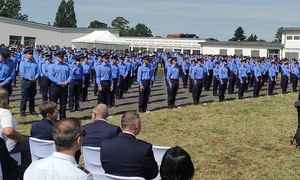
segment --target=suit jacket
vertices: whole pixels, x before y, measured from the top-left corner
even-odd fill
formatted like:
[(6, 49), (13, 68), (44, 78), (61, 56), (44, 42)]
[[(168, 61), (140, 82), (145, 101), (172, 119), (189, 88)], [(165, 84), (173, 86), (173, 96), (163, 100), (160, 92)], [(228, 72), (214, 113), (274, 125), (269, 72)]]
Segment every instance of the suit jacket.
[(55, 124), (51, 121), (47, 119), (43, 119), (40, 121), (34, 122), (32, 125), (30, 133), (32, 137), (37, 138), (43, 140), (53, 140), (53, 139), (52, 135), (54, 127)]
[(116, 138), (103, 141), (101, 144), (101, 148), (100, 159), (103, 167), (106, 173), (114, 175), (125, 176), (129, 177), (130, 176), (144, 177), (146, 179), (153, 179), (157, 176), (158, 172), (158, 166), (154, 158), (151, 144), (141, 140), (137, 140), (135, 136), (131, 134), (121, 132)]
[(86, 132), (86, 134), (84, 138), (83, 139), (83, 146), (89, 146), (96, 147), (100, 147), (100, 145), (103, 140), (110, 139), (115, 137), (121, 132), (122, 132), (119, 126), (117, 126), (110, 124), (103, 120), (95, 120), (93, 123), (87, 124), (83, 126), (83, 130), (87, 131)]

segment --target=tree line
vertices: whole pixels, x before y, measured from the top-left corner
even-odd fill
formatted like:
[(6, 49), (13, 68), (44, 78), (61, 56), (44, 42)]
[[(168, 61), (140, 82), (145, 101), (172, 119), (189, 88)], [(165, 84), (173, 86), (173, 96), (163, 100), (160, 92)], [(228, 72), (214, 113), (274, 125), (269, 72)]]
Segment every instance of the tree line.
[[(130, 22), (123, 17), (116, 17), (111, 23), (109, 27), (107, 24), (98, 20), (94, 20), (90, 22), (89, 28), (116, 28), (120, 30), (120, 36), (146, 37), (153, 37), (151, 29), (143, 23), (139, 23), (132, 27), (129, 26)], [(58, 8), (53, 26), (58, 27), (63, 27), (76, 28), (77, 24), (76, 15), (74, 7), (74, 0), (62, 0)], [(0, 0), (0, 16), (5, 17), (21, 20), (28, 21), (28, 14), (21, 14), (21, 4), (20, 0)], [(251, 33), (249, 37), (245, 36), (244, 30), (240, 25), (234, 32), (233, 38), (228, 39), (228, 41), (239, 41), (262, 42), (267, 42), (263, 39), (259, 39), (256, 34)], [(281, 42), (281, 29), (284, 27), (280, 27), (275, 34), (275, 38), (272, 42)], [(214, 38), (208, 38), (208, 40), (215, 41), (219, 41)], [(52, 25), (49, 21), (47, 25)]]

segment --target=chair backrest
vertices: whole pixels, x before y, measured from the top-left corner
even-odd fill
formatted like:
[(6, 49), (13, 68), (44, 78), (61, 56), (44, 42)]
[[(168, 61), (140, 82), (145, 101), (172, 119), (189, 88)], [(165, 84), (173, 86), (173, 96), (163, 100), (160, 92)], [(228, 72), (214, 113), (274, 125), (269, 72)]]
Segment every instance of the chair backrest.
[[(22, 161), (21, 163), (21, 153), (19, 152), (17, 153), (10, 154), (10, 156), (18, 162), (18, 165), (21, 165)], [(5, 142), (7, 139), (6, 134), (5, 136), (2, 130), (0, 130), (0, 136)]]
[(118, 176), (109, 174), (105, 174), (105, 176), (104, 180), (146, 180), (144, 178), (140, 177), (132, 177)]
[(85, 167), (88, 171), (90, 171), (93, 176), (93, 179), (96, 180), (101, 180), (105, 177), (105, 173), (100, 160), (100, 147), (95, 147), (83, 146), (83, 155)]
[(55, 145), (54, 141), (47, 140), (43, 140), (31, 137), (29, 139), (30, 150), (32, 159), (32, 161), (35, 161), (49, 156), (54, 152), (56, 151)]
[(160, 167), (162, 160), (163, 157), (165, 153), (169, 148), (170, 150), (170, 147), (157, 146), (153, 146), (152, 148), (154, 155), (156, 161), (159, 167)]

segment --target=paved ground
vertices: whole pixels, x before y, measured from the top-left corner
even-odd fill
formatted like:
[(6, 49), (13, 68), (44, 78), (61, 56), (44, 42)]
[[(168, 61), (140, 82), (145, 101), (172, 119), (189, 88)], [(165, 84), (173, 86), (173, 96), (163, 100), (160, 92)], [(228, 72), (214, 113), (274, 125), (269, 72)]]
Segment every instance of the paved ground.
[[(167, 107), (167, 94), (166, 89), (167, 89), (165, 85), (164, 76), (162, 72), (158, 72), (157, 76), (157, 80), (156, 80), (152, 89), (150, 100), (150, 103), (147, 108), (151, 111), (156, 111)], [(111, 115), (122, 114), (127, 111), (132, 110), (138, 110), (138, 87), (136, 82), (132, 87), (133, 92), (128, 93), (124, 95), (125, 99), (119, 100), (115, 100), (118, 107), (114, 108), (110, 108), (109, 111)], [(91, 114), (92, 108), (96, 105), (97, 101), (97, 97), (93, 95), (93, 89), (94, 88), (90, 87), (88, 96), (89, 102), (85, 102), (80, 105), (83, 110), (82, 112), (74, 112), (80, 114), (81, 117), (85, 117), (89, 118)], [(183, 89), (181, 81), (180, 82), (180, 89), (179, 87), (176, 103), (177, 106), (191, 105), (193, 101), (192, 100), (192, 95), (188, 91), (188, 89)], [(218, 97), (212, 95), (212, 91), (203, 91), (200, 99), (200, 103), (207, 103), (212, 102), (219, 99)], [(10, 98), (11, 102), (13, 102), (18, 105), (19, 105), (21, 97), (20, 88), (20, 77), (18, 77), (17, 86), (12, 93), (16, 96)], [(235, 93), (231, 95), (225, 94), (225, 100), (229, 101), (237, 99), (238, 96), (236, 92), (239, 90), (235, 89)], [(41, 95), (37, 92), (36, 99), (36, 107), (42, 102)], [(249, 88), (248, 93), (245, 93), (245, 98), (252, 98), (252, 93), (253, 88)], [(263, 96), (267, 95), (267, 90), (268, 86), (264, 86), (260, 94)], [(277, 83), (274, 93), (281, 93), (280, 87)], [(289, 91), (291, 91), (291, 84), (289, 84)], [(39, 90), (36, 91), (39, 92)]]

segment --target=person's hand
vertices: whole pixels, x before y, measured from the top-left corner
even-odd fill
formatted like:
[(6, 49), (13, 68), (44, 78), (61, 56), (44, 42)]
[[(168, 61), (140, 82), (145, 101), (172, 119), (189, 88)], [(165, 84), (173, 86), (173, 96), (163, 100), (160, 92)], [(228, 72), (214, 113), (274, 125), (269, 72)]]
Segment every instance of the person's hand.
[(169, 87), (172, 88), (173, 87), (172, 83), (169, 83)]
[(82, 84), (82, 88), (86, 87), (85, 86), (85, 84)]
[(102, 87), (98, 87), (98, 90), (101, 91), (102, 91)]
[(223, 82), (221, 82), (221, 85), (223, 85)]
[(194, 86), (198, 85), (197, 84), (197, 82), (194, 82)]
[(142, 86), (140, 86), (140, 91), (143, 91), (144, 89), (144, 87)]
[(11, 84), (12, 88), (15, 84), (13, 81)]
[(0, 84), (0, 88), (3, 88), (4, 85), (1, 83)]
[(113, 91), (113, 86), (111, 86), (110, 89), (110, 91)]
[(117, 86), (119, 86), (119, 82), (118, 81)]
[(241, 84), (243, 84), (243, 81), (240, 81)]
[(126, 79), (126, 76), (123, 76), (123, 79)]

